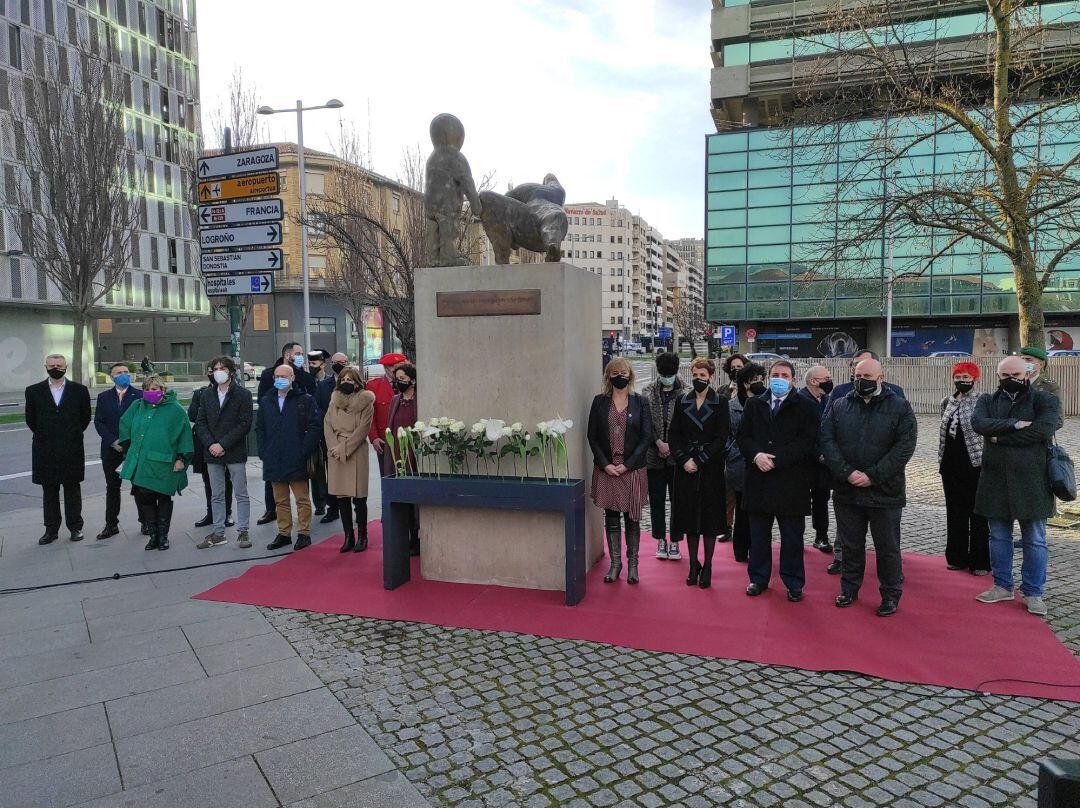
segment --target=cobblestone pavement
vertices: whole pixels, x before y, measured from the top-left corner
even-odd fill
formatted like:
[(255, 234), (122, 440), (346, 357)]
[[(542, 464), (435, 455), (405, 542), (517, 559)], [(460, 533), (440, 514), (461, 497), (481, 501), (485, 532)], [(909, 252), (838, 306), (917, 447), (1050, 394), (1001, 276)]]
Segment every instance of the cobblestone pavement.
[[(1072, 703), (975, 694), (935, 687), (903, 685), (867, 677), (816, 673), (745, 662), (629, 650), (593, 643), (271, 609), (264, 612), (432, 805), (477, 806), (835, 806), (1035, 806), (1036, 760), (1049, 756), (1080, 758), (1080, 713)], [(905, 549), (941, 553), (944, 546), (944, 514), (935, 462), (935, 419), (921, 417), (919, 451), (909, 470), (912, 502), (904, 516)], [(1074, 652), (1080, 652), (1080, 543), (1075, 535), (1051, 530), (1052, 559), (1047, 596), (1052, 627)], [(1066, 446), (1080, 446), (1080, 421), (1073, 420), (1059, 436)]]

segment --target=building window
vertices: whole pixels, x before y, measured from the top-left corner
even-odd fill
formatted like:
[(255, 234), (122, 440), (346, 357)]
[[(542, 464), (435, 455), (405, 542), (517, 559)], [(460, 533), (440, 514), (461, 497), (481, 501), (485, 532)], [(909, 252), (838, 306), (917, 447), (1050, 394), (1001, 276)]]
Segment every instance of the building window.
[(194, 343), (190, 342), (172, 342), (170, 345), (170, 359), (173, 361), (185, 361), (193, 359), (194, 351)]
[(160, 276), (161, 298), (161, 304), (163, 308), (170, 308), (169, 291), (169, 284), (168, 277), (164, 275)]
[(22, 69), (21, 46), (21, 30), (18, 26), (9, 24), (9, 64), (17, 69)]
[(305, 171), (305, 175), (306, 193), (318, 196), (325, 196), (325, 173), (319, 172)]
[(392, 212), (396, 214), (400, 212), (401, 198), (400, 194), (394, 193), (392, 196)]
[(16, 299), (21, 299), (23, 295), (22, 286), (22, 274), (19, 258), (10, 257), (12, 297)]
[(311, 333), (336, 333), (336, 318), (328, 317), (311, 317)]

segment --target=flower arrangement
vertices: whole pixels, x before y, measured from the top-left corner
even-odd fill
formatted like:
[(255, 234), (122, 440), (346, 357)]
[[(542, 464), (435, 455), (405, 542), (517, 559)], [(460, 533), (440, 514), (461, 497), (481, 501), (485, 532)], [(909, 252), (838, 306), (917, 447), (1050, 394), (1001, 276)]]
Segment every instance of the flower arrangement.
[(395, 436), (388, 428), (385, 439), (398, 476), (441, 476), (443, 466), (452, 474), (505, 477), (504, 463), (512, 469), (512, 475), (522, 480), (529, 475), (529, 458), (541, 462), (545, 481), (565, 481), (569, 480), (569, 465), (565, 435), (573, 426), (573, 421), (559, 417), (538, 423), (534, 432), (529, 433), (519, 421), (508, 425), (504, 420), (491, 418), (481, 419), (468, 428), (462, 421), (440, 416), (427, 421), (419, 421), (411, 428), (399, 428)]

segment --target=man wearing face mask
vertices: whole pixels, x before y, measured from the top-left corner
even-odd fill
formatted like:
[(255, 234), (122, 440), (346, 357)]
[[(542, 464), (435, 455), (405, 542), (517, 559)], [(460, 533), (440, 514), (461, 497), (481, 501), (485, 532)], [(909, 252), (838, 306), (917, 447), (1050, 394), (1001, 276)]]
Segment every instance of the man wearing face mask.
[(1053, 514), (1054, 504), (1047, 468), (1047, 451), (1059, 419), (1060, 403), (1053, 395), (1034, 389), (1030, 382), (1023, 357), (1011, 356), (1001, 361), (997, 366), (998, 391), (980, 396), (971, 419), (972, 429), (984, 437), (981, 472), (976, 493), (975, 512), (988, 519), (990, 535), (990, 562), (995, 586), (976, 597), (980, 602), (989, 603), (1014, 600), (1012, 525), (1019, 521), (1022, 544), (1021, 592), (1028, 612), (1044, 616), (1047, 612), (1043, 597), (1048, 555), (1046, 543), (1046, 520)]
[[(824, 553), (832, 553), (833, 549), (828, 538), (829, 522), (828, 506), (831, 489), (829, 474), (822, 461), (822, 456), (818, 453), (816, 465), (816, 473), (811, 492), (812, 525), (815, 531), (814, 547)], [(817, 407), (820, 419), (824, 415), (834, 384), (829, 370), (819, 364), (808, 369), (804, 376), (804, 388), (798, 393)]]
[[(95, 428), (101, 438), (101, 448), (100, 453), (106, 485), (106, 501), (105, 526), (95, 539), (102, 540), (119, 534), (119, 516), (121, 504), (121, 479), (118, 471), (124, 460), (119, 440), (119, 429), (120, 419), (134, 401), (142, 397), (142, 391), (131, 387), (131, 374), (126, 362), (113, 363), (109, 371), (114, 385), (97, 396), (94, 418)], [(142, 528), (144, 535), (148, 535), (145, 523)], [(144, 522), (140, 514), (140, 523)]]
[[(851, 365), (851, 381), (836, 385), (829, 395), (825, 408), (828, 409), (832, 403), (847, 396), (854, 387), (855, 369), (860, 362), (866, 359), (871, 359), (880, 362), (880, 358), (874, 351), (867, 349), (860, 349), (852, 356)], [(882, 383), (897, 396), (902, 399), (906, 398), (905, 391), (898, 385), (887, 382)]]
[(675, 353), (667, 352), (657, 355), (655, 362), (657, 379), (643, 389), (642, 395), (648, 402), (655, 440), (647, 449), (646, 462), (652, 534), (657, 541), (656, 559), (675, 560), (681, 559), (678, 537), (673, 535), (671, 542), (667, 542), (667, 503), (672, 499), (675, 462), (669, 443), (669, 431), (676, 403), (685, 387), (678, 375), (679, 367), (679, 358)]
[[(338, 498), (329, 494), (327, 489), (328, 469), (329, 460), (326, 455), (327, 449), (324, 438), (322, 440), (323, 464), (321, 474), (312, 480), (312, 497), (317, 507), (315, 513), (321, 516), (319, 522), (326, 525), (339, 519)], [(320, 418), (324, 420), (330, 406), (331, 399), (341, 373), (348, 365), (348, 358), (346, 354), (339, 352), (329, 357), (329, 372), (317, 383), (315, 397), (320, 413)], [(321, 502), (324, 507), (319, 508)]]
[(1059, 401), (1059, 414), (1056, 429), (1061, 429), (1064, 424), (1064, 410), (1060, 406), (1062, 395), (1060, 384), (1046, 376), (1044, 372), (1048, 359), (1048, 354), (1044, 349), (1030, 346), (1021, 349), (1020, 354), (1025, 360), (1025, 366), (1032, 389), (1052, 395)]
[(792, 602), (802, 601), (805, 581), (803, 542), (806, 515), (811, 511), (810, 492), (814, 477), (819, 414), (813, 404), (794, 390), (794, 367), (788, 360), (778, 360), (770, 367), (769, 392), (746, 400), (737, 435), (738, 446), (747, 462), (742, 504), (749, 517), (750, 539), (747, 596), (759, 596), (769, 587), (772, 569), (772, 524), (777, 522), (780, 534), (780, 577), (787, 590), (787, 599)]
[(837, 540), (841, 545), (841, 592), (834, 604), (842, 609), (857, 602), (865, 570), (866, 531), (869, 526), (876, 553), (877, 575), (882, 601), (875, 614), (885, 617), (895, 614), (902, 593), (903, 575), (900, 548), (900, 530), (902, 511), (906, 501), (906, 465), (914, 454), (917, 437), (917, 422), (909, 404), (886, 384), (880, 362), (868, 357), (858, 364), (852, 390), (842, 398), (833, 400), (822, 421), (819, 445), (833, 479)]
[(45, 545), (57, 540), (61, 523), (60, 488), (64, 488), (64, 515), (72, 541), (82, 541), (81, 485), (85, 471), (83, 434), (91, 420), (90, 394), (85, 386), (66, 378), (67, 362), (62, 354), (51, 354), (44, 360), (48, 379), (25, 388), (24, 420), (32, 433), (32, 482), (42, 486), (45, 532), (37, 543)]

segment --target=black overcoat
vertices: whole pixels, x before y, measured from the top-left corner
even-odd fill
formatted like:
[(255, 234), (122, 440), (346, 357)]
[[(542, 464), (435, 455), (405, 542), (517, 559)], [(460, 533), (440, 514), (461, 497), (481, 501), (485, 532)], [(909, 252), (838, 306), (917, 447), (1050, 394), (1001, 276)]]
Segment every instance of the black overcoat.
[(54, 401), (48, 380), (28, 386), (25, 390), (25, 421), (32, 433), (32, 482), (40, 485), (82, 482), (85, 477), (85, 459), (83, 434), (92, 420), (89, 390), (79, 383), (67, 380), (58, 407)]
[[(216, 386), (203, 389), (195, 423), (196, 451), (202, 451), (205, 464), (226, 464), (245, 463), (247, 459), (247, 438), (253, 422), (253, 401), (251, 392), (234, 381), (230, 386), (223, 402), (219, 404), (219, 398)], [(209, 451), (209, 446), (219, 443), (226, 452), (220, 457), (214, 457)]]
[[(793, 390), (784, 398), (775, 415), (771, 412), (772, 394), (750, 397), (746, 402), (736, 438), (740, 450), (746, 461), (746, 472), (741, 506), (748, 513), (799, 516), (808, 515), (811, 510), (811, 492), (816, 480), (815, 458), (819, 423), (819, 408)], [(774, 455), (774, 468), (763, 473), (753, 461), (760, 452)]]
[[(672, 503), (671, 535), (675, 538), (686, 535), (717, 536), (726, 532), (725, 449), (730, 433), (730, 419), (728, 401), (721, 398), (710, 388), (699, 410), (696, 401), (696, 393), (691, 389), (676, 401), (669, 429), (669, 443), (675, 462)], [(694, 459), (699, 471), (688, 473), (683, 466), (689, 459)]]

